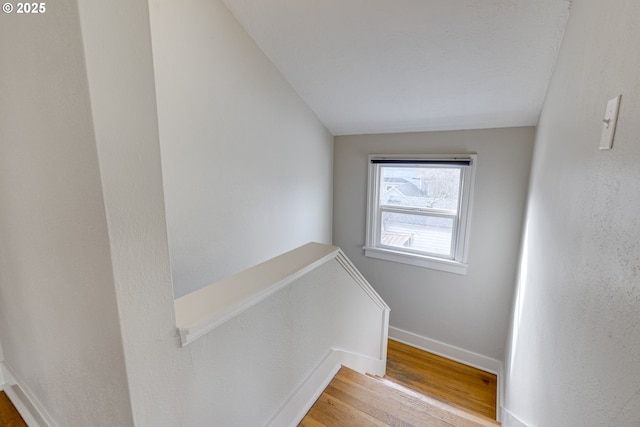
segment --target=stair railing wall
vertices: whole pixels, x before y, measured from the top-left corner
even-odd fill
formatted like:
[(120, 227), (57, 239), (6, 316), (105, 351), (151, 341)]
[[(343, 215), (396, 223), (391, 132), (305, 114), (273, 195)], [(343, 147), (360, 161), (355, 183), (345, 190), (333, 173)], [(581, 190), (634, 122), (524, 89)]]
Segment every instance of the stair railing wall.
[(270, 426), (295, 425), (305, 414), (342, 364), (364, 373), (383, 375), (385, 371), (389, 308), (338, 247), (310, 243), (223, 281), (214, 284), (176, 300), (176, 315), (183, 351), (190, 353), (191, 368), (182, 372), (182, 387), (189, 396), (196, 390), (201, 398), (185, 401), (185, 425)]

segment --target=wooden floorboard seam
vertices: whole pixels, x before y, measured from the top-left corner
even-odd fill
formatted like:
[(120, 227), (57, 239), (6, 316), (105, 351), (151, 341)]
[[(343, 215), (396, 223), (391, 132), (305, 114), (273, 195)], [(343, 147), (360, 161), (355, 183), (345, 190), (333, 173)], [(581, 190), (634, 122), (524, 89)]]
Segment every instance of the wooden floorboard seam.
[(343, 367), (327, 387), (300, 425), (307, 427), (383, 426), (400, 427), (493, 427), (501, 425), (495, 420), (497, 396), (497, 379), (495, 375), (389, 339), (387, 355), (387, 374), (384, 378), (367, 376)]
[(471, 367), (393, 340), (389, 340), (387, 355), (387, 377), (409, 388), (419, 392), (453, 404), (491, 419), (496, 420), (497, 392), (497, 376), (493, 374)]
[(389, 380), (365, 376), (347, 368), (342, 367), (300, 424), (300, 426), (313, 427), (319, 426), (332, 427), (384, 426), (391, 427), (493, 427), (500, 424), (495, 421), (469, 412), (463, 409), (450, 406), (446, 403), (411, 390), (401, 385), (391, 386)]

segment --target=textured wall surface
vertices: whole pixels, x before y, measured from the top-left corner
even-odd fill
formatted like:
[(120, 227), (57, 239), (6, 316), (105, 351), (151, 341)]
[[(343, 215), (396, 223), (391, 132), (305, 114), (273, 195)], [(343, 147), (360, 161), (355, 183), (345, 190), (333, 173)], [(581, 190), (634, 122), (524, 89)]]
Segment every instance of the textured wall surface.
[(179, 374), (177, 360), (177, 334), (175, 324), (163, 194), (148, 7), (146, 0), (112, 0), (108, 2), (80, 2), (79, 7), (91, 101), (111, 253), (111, 259), (119, 312), (134, 423), (137, 427), (158, 426), (182, 426), (179, 402), (174, 393)]
[[(80, 9), (100, 166), (113, 267), (135, 425), (143, 427), (198, 427), (206, 425), (239, 426), (263, 425), (323, 356), (317, 349), (330, 345), (341, 346), (349, 342), (366, 352), (366, 343), (358, 342), (360, 319), (354, 319), (351, 335), (341, 335), (332, 343), (328, 342), (335, 334), (327, 334), (327, 325), (354, 314), (348, 307), (352, 299), (343, 295), (345, 306), (323, 311), (318, 300), (332, 297), (332, 291), (308, 282), (316, 291), (302, 292), (297, 288), (281, 293), (185, 348), (180, 348), (175, 322), (174, 303), (169, 266), (169, 254), (165, 218), (151, 46), (151, 34), (146, 3), (127, 0), (114, 0), (109, 2), (83, 2)], [(221, 3), (214, 2), (215, 17), (222, 30), (234, 20)], [(333, 271), (331, 284), (339, 285), (340, 271)], [(119, 64), (115, 71), (105, 64)]]
[(167, 221), (175, 294), (180, 296), (311, 241), (331, 243), (331, 191), (333, 138), (231, 15), (222, 2), (151, 0), (150, 8)]
[(48, 3), (49, 13), (29, 16), (3, 13), (0, 17), (0, 161), (0, 333), (5, 361), (29, 394), (40, 402), (60, 427), (132, 426), (132, 418), (111, 265), (103, 198), (91, 114), (78, 9), (75, 1)]
[[(573, 5), (564, 40), (537, 132), (520, 275), (506, 369), (506, 409), (530, 426), (551, 427), (635, 427), (640, 419), (640, 218), (640, 141), (640, 48), (640, 2), (633, 0), (575, 0)], [(599, 152), (598, 148), (606, 102), (621, 93), (622, 101), (613, 150)]]
[[(335, 145), (334, 204), (334, 244), (340, 246), (391, 308), (390, 325), (395, 327), (501, 361), (508, 328), (508, 317), (515, 276), (534, 132), (532, 127), (487, 130), (375, 135), (337, 137)], [(363, 248), (365, 235), (367, 184), (367, 155), (377, 153), (415, 153), (419, 154), (458, 153), (478, 153), (467, 276), (364, 257)]]

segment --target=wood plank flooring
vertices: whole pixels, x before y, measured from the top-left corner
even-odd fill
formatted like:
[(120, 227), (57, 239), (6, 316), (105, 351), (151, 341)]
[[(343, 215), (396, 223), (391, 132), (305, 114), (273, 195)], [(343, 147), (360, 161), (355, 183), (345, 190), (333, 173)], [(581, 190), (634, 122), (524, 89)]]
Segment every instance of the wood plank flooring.
[(501, 425), (495, 420), (496, 406), (497, 379), (495, 375), (476, 369), (389, 339), (387, 363), (387, 375), (383, 378), (370, 378), (344, 367), (338, 373), (301, 422), (301, 427), (356, 427), (360, 426), (445, 427), (484, 427)]
[(496, 420), (497, 379), (495, 375), (486, 372), (412, 347), (389, 339), (388, 347), (386, 376), (412, 389), (456, 405), (489, 418)]
[(0, 427), (27, 427), (27, 425), (21, 417), (11, 402), (8, 398), (4, 391), (0, 391)]
[(383, 381), (362, 375), (343, 366), (299, 425), (301, 427), (465, 427), (493, 427), (498, 425), (495, 421), (449, 406), (441, 401), (414, 392), (402, 390), (401, 386), (391, 387)]

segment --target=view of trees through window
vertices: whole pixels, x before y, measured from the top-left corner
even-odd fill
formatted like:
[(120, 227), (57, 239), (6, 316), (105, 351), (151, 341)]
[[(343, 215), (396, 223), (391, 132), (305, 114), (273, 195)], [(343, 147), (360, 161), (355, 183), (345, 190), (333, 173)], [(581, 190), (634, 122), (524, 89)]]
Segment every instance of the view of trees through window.
[(380, 239), (383, 246), (391, 246), (407, 248), (451, 258), (454, 235), (460, 200), (462, 169), (458, 167), (431, 165), (412, 165), (390, 166), (384, 165), (381, 171), (379, 208), (382, 216), (381, 221)]

